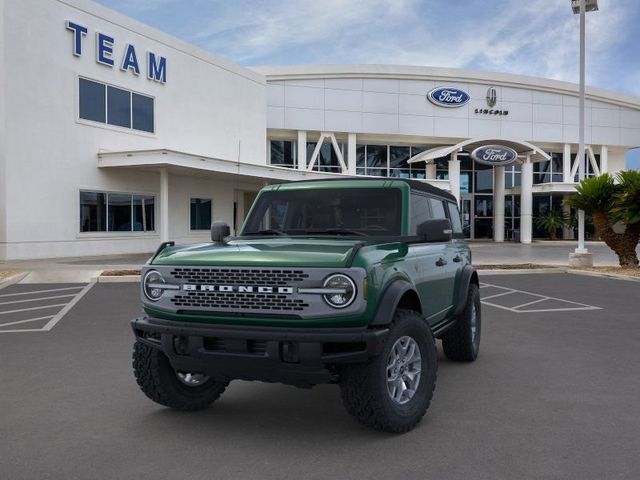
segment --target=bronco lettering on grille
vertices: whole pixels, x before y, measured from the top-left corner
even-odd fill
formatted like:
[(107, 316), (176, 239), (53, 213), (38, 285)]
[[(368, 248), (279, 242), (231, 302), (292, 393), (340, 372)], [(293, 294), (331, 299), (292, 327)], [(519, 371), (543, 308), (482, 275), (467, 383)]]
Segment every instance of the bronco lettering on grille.
[(211, 292), (234, 293), (268, 293), (285, 294), (289, 295), (294, 293), (294, 287), (249, 286), (243, 285), (205, 285), (185, 284), (181, 287), (185, 291)]

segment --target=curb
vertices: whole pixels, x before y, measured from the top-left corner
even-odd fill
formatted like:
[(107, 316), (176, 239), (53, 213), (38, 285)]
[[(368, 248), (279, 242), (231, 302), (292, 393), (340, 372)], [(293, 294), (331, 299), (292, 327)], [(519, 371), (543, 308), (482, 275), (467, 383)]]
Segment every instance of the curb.
[(19, 282), (20, 281), (27, 276), (30, 272), (26, 271), (28, 272), (21, 272), (5, 278), (1, 280), (0, 281), (0, 289), (2, 289)]
[(558, 267), (554, 268), (522, 269), (515, 269), (511, 270), (505, 269), (478, 269), (477, 271), (479, 276), (486, 275), (508, 275), (537, 274), (560, 273), (564, 273), (605, 278), (630, 281), (636, 282), (640, 282), (640, 278), (618, 274), (599, 272), (586, 271), (567, 267)]
[(633, 277), (624, 275), (609, 273), (605, 273), (588, 271), (573, 269), (569, 269), (565, 272), (571, 274), (589, 276), (601, 277), (619, 280), (623, 280), (635, 282), (640, 282), (640, 277)]
[(568, 268), (560, 267), (551, 267), (549, 268), (525, 269), (478, 269), (476, 270), (479, 276), (485, 275), (509, 275), (536, 274), (559, 273), (566, 273)]
[(122, 276), (101, 276), (93, 277), (92, 280), (93, 283), (140, 283), (140, 275), (124, 275)]

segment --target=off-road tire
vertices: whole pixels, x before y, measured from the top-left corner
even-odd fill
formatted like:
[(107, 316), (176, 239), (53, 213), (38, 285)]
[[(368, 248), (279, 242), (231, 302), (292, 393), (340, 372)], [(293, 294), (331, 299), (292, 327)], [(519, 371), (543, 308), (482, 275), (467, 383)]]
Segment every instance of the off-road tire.
[(200, 386), (188, 386), (182, 383), (164, 353), (140, 342), (135, 342), (133, 353), (133, 367), (136, 380), (142, 391), (152, 400), (157, 403), (174, 409), (186, 411), (194, 411), (207, 408), (210, 404), (219, 398), (226, 388), (229, 382), (228, 380), (210, 378)]
[[(442, 344), (444, 353), (447, 358), (454, 361), (471, 362), (477, 358), (479, 351), (481, 328), (481, 309), (479, 289), (476, 284), (471, 283), (468, 290), (467, 299), (463, 312), (457, 317), (456, 322), (442, 337)], [(475, 306), (476, 324), (475, 335), (473, 329), (473, 320), (474, 308)]]
[[(419, 423), (429, 407), (435, 386), (437, 373), (437, 355), (434, 338), (430, 328), (422, 316), (415, 311), (398, 309), (395, 314), (388, 337), (380, 354), (367, 363), (344, 366), (340, 371), (340, 385), (342, 399), (346, 409), (357, 421), (364, 425), (378, 430), (395, 433), (402, 433), (410, 431)], [(421, 376), (416, 392), (406, 404), (400, 405), (392, 400), (387, 389), (387, 362), (390, 351), (397, 339), (404, 336), (410, 336), (419, 346), (421, 358)]]

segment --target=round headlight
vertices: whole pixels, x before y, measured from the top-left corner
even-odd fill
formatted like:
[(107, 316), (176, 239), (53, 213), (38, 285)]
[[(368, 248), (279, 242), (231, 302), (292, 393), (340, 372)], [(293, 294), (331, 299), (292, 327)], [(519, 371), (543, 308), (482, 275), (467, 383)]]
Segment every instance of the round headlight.
[(166, 283), (164, 279), (160, 273), (154, 270), (151, 270), (145, 274), (143, 282), (143, 291), (145, 295), (149, 300), (153, 301), (157, 301), (161, 297), (164, 292), (164, 288), (161, 287)]
[(335, 308), (344, 308), (350, 305), (354, 300), (356, 296), (356, 286), (351, 278), (342, 274), (335, 274), (327, 277), (323, 285), (324, 288), (334, 290), (334, 292), (326, 293), (323, 296), (324, 300), (331, 306)]

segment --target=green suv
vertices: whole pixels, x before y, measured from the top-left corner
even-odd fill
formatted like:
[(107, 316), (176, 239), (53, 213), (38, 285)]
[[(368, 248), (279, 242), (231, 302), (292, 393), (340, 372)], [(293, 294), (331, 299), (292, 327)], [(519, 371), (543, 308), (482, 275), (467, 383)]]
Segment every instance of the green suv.
[(164, 243), (141, 271), (141, 295), (146, 315), (131, 321), (135, 337), (133, 366), (138, 385), (152, 401), (180, 410), (203, 410), (219, 397), (232, 379), (278, 382), (303, 387), (326, 383), (339, 384), (346, 410), (361, 423), (380, 430), (405, 433), (421, 420), (431, 401), (436, 380), (437, 362), (435, 339), (441, 339), (445, 357), (457, 361), (474, 361), (478, 354), (481, 322), (478, 275), (471, 265), (471, 253), (464, 240), (456, 199), (449, 193), (417, 180), (338, 179), (269, 185), (260, 192), (238, 236), (230, 237), (228, 225), (214, 222), (211, 229), (212, 243), (184, 246)]

